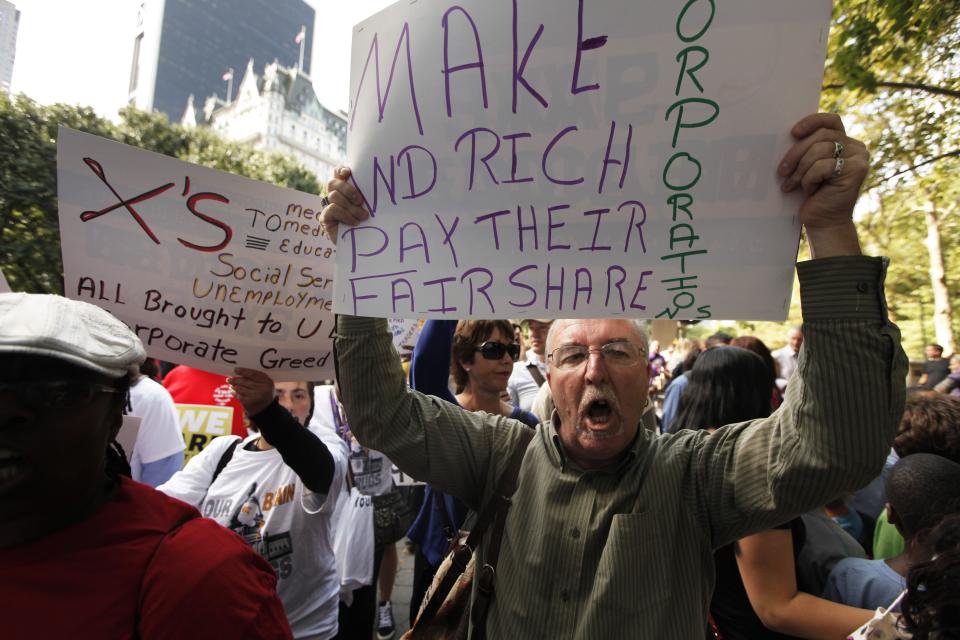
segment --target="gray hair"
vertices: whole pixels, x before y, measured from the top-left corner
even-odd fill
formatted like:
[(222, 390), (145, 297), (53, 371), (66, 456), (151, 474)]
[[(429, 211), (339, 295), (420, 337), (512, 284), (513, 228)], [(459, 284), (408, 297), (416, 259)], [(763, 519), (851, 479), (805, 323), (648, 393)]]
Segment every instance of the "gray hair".
[[(649, 346), (649, 339), (645, 328), (642, 321), (636, 319), (622, 318), (613, 318), (610, 320), (622, 320), (630, 324), (637, 334), (639, 339), (639, 345), (643, 354), (647, 353)], [(551, 325), (546, 338), (545, 355), (547, 358), (547, 366), (550, 367), (549, 353), (550, 355), (553, 349), (552, 345), (560, 328), (570, 321), (568, 318), (563, 320), (555, 320)]]

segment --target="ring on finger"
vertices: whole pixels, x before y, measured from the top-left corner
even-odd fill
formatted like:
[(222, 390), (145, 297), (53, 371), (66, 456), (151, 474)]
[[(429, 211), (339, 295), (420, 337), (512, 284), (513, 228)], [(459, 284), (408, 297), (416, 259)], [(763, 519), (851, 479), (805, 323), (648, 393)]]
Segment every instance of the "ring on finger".
[(830, 179), (835, 179), (840, 176), (844, 167), (845, 162), (844, 158), (840, 157), (836, 157), (835, 162), (835, 166), (832, 174)]
[(833, 158), (840, 158), (843, 153), (845, 148), (842, 142), (838, 141), (834, 141), (835, 146)]
[(328, 206), (331, 202), (327, 196), (323, 196), (321, 199), (321, 208), (324, 208)]

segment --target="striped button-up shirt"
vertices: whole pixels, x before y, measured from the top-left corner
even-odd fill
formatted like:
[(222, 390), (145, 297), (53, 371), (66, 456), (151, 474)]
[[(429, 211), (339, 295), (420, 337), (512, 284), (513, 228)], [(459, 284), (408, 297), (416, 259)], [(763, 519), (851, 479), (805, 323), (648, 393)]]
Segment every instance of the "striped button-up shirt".
[[(841, 257), (798, 264), (805, 325), (799, 371), (778, 411), (768, 418), (724, 427), (712, 435), (702, 431), (659, 436), (642, 428), (615, 467), (593, 471), (580, 470), (565, 454), (553, 422), (542, 424), (528, 446), (502, 540), (495, 594), (487, 620), (488, 638), (702, 638), (714, 579), (713, 550), (745, 535), (771, 527), (870, 481), (880, 471), (903, 407), (906, 362), (897, 328), (888, 321), (882, 291), (885, 262), (877, 258)], [(344, 403), (354, 434), (365, 445), (385, 453), (405, 472), (465, 501), (475, 510), (487, 502), (524, 425), (499, 416), (470, 412), (408, 389), (385, 320), (341, 316), (338, 322), (338, 375)]]

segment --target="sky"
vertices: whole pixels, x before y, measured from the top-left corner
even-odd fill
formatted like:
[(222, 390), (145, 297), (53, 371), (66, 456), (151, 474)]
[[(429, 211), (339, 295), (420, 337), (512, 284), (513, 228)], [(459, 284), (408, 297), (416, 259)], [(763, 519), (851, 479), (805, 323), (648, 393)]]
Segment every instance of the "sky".
[[(44, 105), (59, 102), (92, 106), (101, 116), (112, 117), (126, 102), (136, 20), (140, 0), (11, 0), (21, 13), (11, 91), (15, 93), (23, 92)], [(351, 0), (347, 3), (328, 0), (307, 0), (317, 11), (312, 65), (315, 88), (321, 103), (331, 108), (346, 110), (348, 105), (350, 44), (352, 26), (391, 4), (392, 0)], [(329, 61), (343, 61), (335, 65)]]

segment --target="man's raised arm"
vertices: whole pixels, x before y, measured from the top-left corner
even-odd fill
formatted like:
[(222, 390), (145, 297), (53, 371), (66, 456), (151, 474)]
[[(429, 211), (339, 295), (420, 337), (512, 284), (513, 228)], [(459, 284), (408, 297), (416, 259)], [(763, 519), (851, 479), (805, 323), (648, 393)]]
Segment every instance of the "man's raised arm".
[[(501, 464), (521, 430), (526, 428), (521, 423), (500, 417), (470, 412), (447, 402), (409, 390), (385, 320), (342, 315), (337, 318), (337, 336), (335, 344), (337, 378), (350, 429), (360, 443), (385, 454), (404, 472), (462, 500), (475, 509), (482, 503), (484, 491), (492, 490), (490, 479), (499, 476)], [(328, 202), (321, 219), (331, 240), (336, 241), (339, 223), (356, 224), (369, 217), (359, 193), (349, 182), (350, 169), (340, 168), (328, 185)]]
[(802, 119), (791, 132), (798, 140), (779, 165), (785, 192), (801, 189), (808, 195), (799, 212), (814, 259), (797, 265), (804, 322), (804, 339), (797, 372), (791, 380), (783, 406), (769, 418), (723, 429), (699, 443), (696, 473), (710, 521), (714, 544), (720, 545), (754, 531), (767, 528), (865, 485), (880, 471), (903, 409), (906, 362), (897, 327), (888, 321), (883, 291), (886, 259), (863, 257), (851, 215), (868, 168), (868, 155), (863, 144), (846, 136), (841, 119), (833, 114), (818, 114)]

